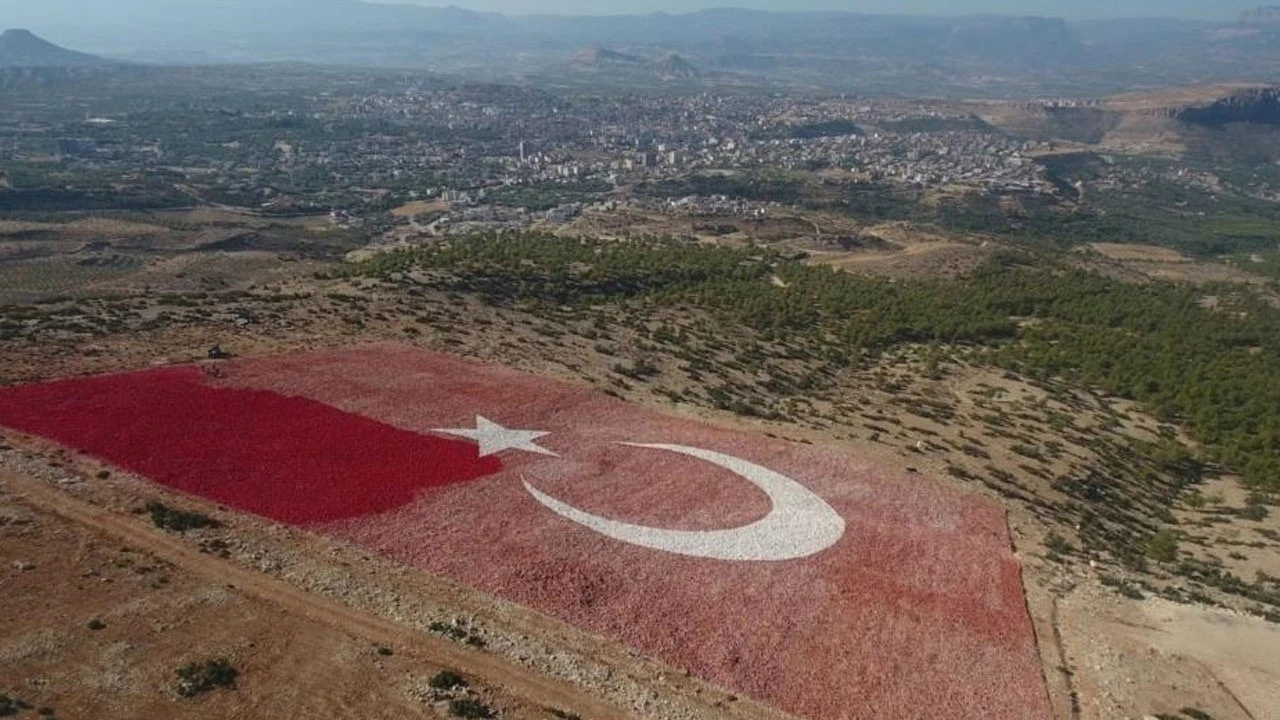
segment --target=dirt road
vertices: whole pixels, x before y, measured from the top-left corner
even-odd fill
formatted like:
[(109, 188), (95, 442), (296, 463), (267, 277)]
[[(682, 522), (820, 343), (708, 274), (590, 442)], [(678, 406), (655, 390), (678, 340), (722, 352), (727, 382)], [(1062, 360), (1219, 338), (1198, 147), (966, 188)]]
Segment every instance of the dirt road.
[(84, 527), (93, 529), (143, 550), (194, 575), (232, 588), (237, 592), (271, 603), (289, 614), (335, 627), (371, 642), (414, 651), (439, 664), (476, 677), (532, 705), (550, 708), (564, 708), (585, 717), (602, 720), (630, 720), (630, 715), (560, 681), (540, 676), (502, 659), (396, 623), (374, 617), (300, 591), (284, 583), (190, 548), (182, 539), (164, 534), (134, 517), (119, 515), (93, 506), (38, 481), (12, 473), (0, 472), (0, 480), (7, 490), (35, 506)]

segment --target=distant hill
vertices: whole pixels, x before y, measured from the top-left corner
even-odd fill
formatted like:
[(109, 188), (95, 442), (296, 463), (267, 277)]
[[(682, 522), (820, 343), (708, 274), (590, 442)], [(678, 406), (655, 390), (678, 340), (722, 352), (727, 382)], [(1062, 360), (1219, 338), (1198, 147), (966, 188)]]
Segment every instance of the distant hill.
[(617, 77), (655, 77), (663, 81), (690, 80), (702, 77), (701, 71), (691, 63), (677, 54), (669, 54), (657, 60), (651, 60), (647, 58), (601, 47), (589, 47), (574, 54), (570, 64), (576, 69), (599, 73), (612, 71)]
[(1243, 25), (1254, 26), (1273, 26), (1280, 25), (1280, 6), (1268, 6), (1246, 11), (1241, 15), (1240, 22)]
[(672, 54), (653, 65), (654, 71), (664, 79), (692, 79), (700, 77), (701, 73), (696, 67), (676, 54)]
[(1280, 125), (1280, 86), (1274, 86), (1244, 90), (1218, 100), (1210, 104), (1188, 107), (1177, 112), (1176, 117), (1185, 123), (1210, 127), (1217, 127), (1234, 123), (1245, 123), (1257, 125)]
[(106, 59), (66, 49), (44, 40), (27, 30), (19, 29), (9, 29), (0, 34), (0, 67), (64, 67), (102, 65), (107, 63)]
[[(426, 68), (484, 81), (578, 82), (651, 85), (653, 80), (809, 88), (852, 93), (965, 97), (1090, 97), (1157, 86), (1244, 81), (1267, 82), (1280, 78), (1280, 6), (1252, 11), (1232, 22), (1148, 18), (1077, 21), (1025, 15), (875, 15), (846, 12), (769, 12), (733, 8), (629, 15), (509, 15), (408, 3), (339, 0), (0, 0), (6, 22), (34, 28), (91, 51), (153, 63), (195, 64), (257, 62), (311, 62), (335, 65)], [(71, 57), (23, 51), (24, 62), (70, 63)], [(14, 45), (40, 44), (37, 38), (14, 38)], [(563, 77), (567, 69), (581, 77)]]
[(633, 67), (643, 65), (647, 62), (644, 58), (604, 48), (592, 47), (580, 51), (574, 55), (573, 60), (574, 64), (584, 66), (594, 67), (620, 65)]

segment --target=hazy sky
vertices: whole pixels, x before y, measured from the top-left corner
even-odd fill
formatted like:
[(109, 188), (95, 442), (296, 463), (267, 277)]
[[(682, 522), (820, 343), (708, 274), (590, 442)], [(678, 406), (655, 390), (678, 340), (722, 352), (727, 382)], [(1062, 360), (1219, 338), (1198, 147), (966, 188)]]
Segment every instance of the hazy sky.
[[(470, 9), (517, 13), (551, 12), (572, 14), (664, 11), (675, 12), (714, 7), (744, 7), (775, 10), (844, 10), (858, 12), (931, 14), (999, 13), (1058, 16), (1072, 18), (1131, 17), (1172, 17), (1206, 19), (1235, 19), (1242, 10), (1267, 4), (1270, 0), (1081, 0), (439, 0), (416, 0), (419, 4), (434, 5), (453, 4)], [(378, 0), (386, 2), (407, 0)]]

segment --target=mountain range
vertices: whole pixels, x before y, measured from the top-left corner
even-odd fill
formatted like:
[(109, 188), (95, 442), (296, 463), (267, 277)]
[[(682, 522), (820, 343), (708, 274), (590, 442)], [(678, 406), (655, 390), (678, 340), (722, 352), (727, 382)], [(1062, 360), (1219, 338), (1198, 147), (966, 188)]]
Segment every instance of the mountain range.
[[(640, 69), (669, 83), (701, 84), (750, 82), (871, 93), (1000, 96), (1038, 94), (1089, 95), (1175, 84), (1229, 80), (1272, 81), (1280, 77), (1280, 10), (1264, 7), (1233, 22), (1147, 19), (1071, 22), (1056, 18), (992, 15), (945, 17), (874, 15), (834, 12), (770, 12), (730, 9), (623, 16), (508, 16), (447, 7), (372, 4), (355, 0), (119, 0), (109, 3), (87, 3), (82, 0), (8, 0), (5, 15), (63, 44), (122, 59), (168, 63), (293, 62), (425, 68), (481, 79), (551, 83), (608, 83), (611, 71), (627, 81)], [(615, 61), (583, 63), (583, 48), (595, 48), (599, 57)]]

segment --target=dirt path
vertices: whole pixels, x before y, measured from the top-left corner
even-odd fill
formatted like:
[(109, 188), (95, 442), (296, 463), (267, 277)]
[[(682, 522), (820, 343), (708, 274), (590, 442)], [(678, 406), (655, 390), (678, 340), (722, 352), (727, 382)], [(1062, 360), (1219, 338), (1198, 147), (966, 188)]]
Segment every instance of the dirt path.
[(1275, 666), (1280, 648), (1280, 627), (1257, 618), (1208, 608), (1182, 606), (1160, 599), (1146, 600), (1142, 607), (1144, 623), (1139, 627), (1124, 628), (1135, 636), (1143, 638), (1164, 652), (1183, 656), (1207, 669), (1221, 684), (1247, 718), (1258, 720), (1280, 720), (1280, 684)]
[(181, 539), (163, 534), (134, 520), (90, 505), (47, 485), (16, 474), (0, 472), (0, 477), (10, 492), (43, 509), (70, 521), (115, 537), (198, 576), (233, 588), (238, 592), (274, 604), (286, 612), (308, 620), (327, 624), (375, 643), (412, 648), (439, 663), (480, 678), (492, 686), (499, 687), (531, 704), (553, 708), (564, 708), (594, 720), (631, 720), (632, 716), (560, 681), (537, 675), (504, 660), (401, 625), (365, 614), (298, 590), (286, 584), (190, 548)]

